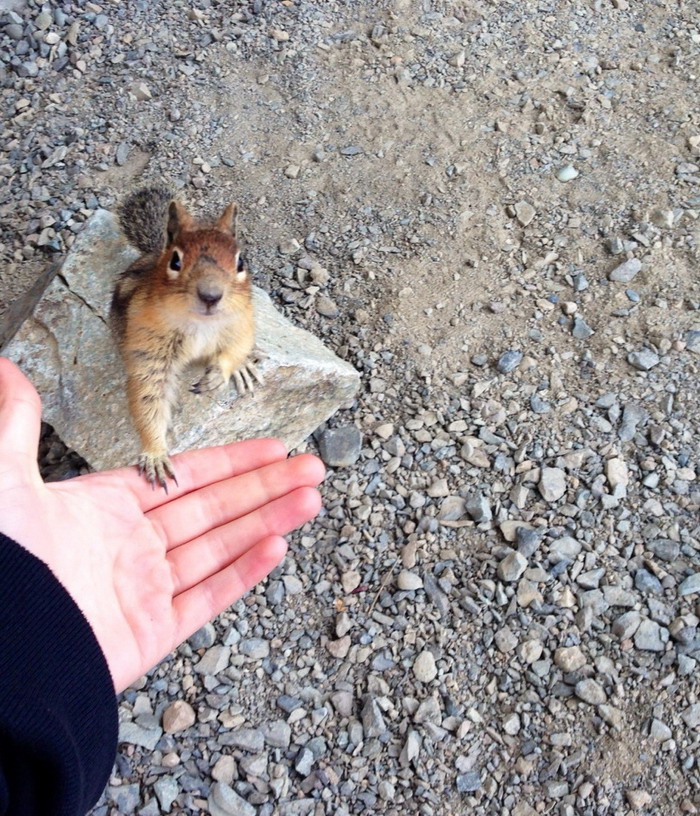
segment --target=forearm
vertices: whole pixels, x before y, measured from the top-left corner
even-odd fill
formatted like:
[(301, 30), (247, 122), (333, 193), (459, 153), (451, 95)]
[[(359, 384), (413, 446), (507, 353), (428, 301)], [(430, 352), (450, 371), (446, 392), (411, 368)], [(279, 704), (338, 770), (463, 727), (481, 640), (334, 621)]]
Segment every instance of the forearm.
[(107, 781), (113, 762), (117, 739), (117, 709), (112, 680), (106, 662), (92, 630), (72, 598), (43, 562), (0, 533), (0, 606), (3, 616), (0, 632), (0, 813), (15, 816), (82, 816), (98, 799)]

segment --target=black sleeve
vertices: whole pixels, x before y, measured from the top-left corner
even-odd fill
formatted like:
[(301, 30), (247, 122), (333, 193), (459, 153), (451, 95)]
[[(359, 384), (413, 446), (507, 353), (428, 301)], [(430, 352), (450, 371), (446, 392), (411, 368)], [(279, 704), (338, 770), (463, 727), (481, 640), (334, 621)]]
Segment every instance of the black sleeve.
[(117, 704), (112, 679), (104, 656), (88, 622), (65, 589), (42, 561), (0, 532), (0, 758), (0, 816), (82, 816), (99, 798), (108, 780), (117, 747)]

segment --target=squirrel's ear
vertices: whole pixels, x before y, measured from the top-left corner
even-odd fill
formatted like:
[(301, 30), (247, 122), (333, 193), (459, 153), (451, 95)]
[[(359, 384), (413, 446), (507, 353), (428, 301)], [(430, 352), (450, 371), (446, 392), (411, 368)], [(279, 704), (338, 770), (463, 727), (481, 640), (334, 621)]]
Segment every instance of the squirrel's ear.
[(167, 230), (167, 239), (168, 245), (174, 243), (178, 235), (182, 232), (188, 230), (192, 227), (192, 218), (182, 205), (176, 201), (172, 201), (169, 206)]
[(235, 236), (236, 230), (236, 221), (238, 209), (238, 205), (235, 203), (231, 203), (224, 211), (218, 220), (216, 225), (219, 230), (223, 232), (227, 232)]

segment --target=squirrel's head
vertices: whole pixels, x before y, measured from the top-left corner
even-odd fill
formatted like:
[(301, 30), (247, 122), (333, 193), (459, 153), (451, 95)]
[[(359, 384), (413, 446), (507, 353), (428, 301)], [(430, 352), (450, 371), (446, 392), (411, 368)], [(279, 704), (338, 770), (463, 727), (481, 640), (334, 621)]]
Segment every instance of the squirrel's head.
[(171, 303), (174, 299), (189, 315), (205, 319), (215, 315), (221, 315), (235, 309), (238, 299), (242, 296), (249, 298), (250, 284), (247, 267), (241, 255), (236, 236), (237, 205), (233, 203), (226, 208), (217, 221), (208, 227), (197, 226), (181, 203), (174, 201), (169, 205), (166, 244), (158, 265), (158, 285)]

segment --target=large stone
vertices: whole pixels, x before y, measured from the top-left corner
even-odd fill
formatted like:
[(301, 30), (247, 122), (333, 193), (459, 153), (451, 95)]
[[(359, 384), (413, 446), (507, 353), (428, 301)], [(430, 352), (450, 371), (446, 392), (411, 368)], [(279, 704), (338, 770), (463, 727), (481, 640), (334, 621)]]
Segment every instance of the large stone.
[(339, 428), (327, 429), (318, 435), (319, 452), (325, 464), (332, 468), (352, 466), (360, 456), (362, 441), (362, 436), (360, 430), (354, 426), (345, 426)]
[(514, 551), (508, 554), (499, 564), (497, 570), (497, 574), (500, 579), (505, 582), (512, 582), (517, 580), (523, 573), (527, 567), (527, 559), (520, 552)]
[(195, 723), (196, 717), (196, 713), (190, 704), (183, 700), (175, 700), (163, 713), (162, 724), (163, 722), (163, 730), (168, 734), (176, 734), (189, 728)]
[(634, 642), (637, 649), (660, 652), (665, 650), (665, 644), (668, 639), (668, 631), (662, 627), (657, 622), (647, 619), (643, 619), (634, 635)]
[(575, 693), (578, 698), (592, 705), (597, 705), (605, 703), (607, 699), (607, 695), (601, 685), (596, 681), (590, 678), (585, 678), (577, 683), (575, 687)]
[(170, 810), (179, 792), (179, 787), (175, 779), (170, 776), (165, 776), (159, 778), (154, 784), (154, 791), (163, 812), (168, 813)]
[(256, 808), (240, 796), (228, 785), (222, 782), (216, 782), (211, 788), (208, 800), (209, 812), (213, 816), (255, 816), (256, 812)]
[(135, 782), (134, 784), (114, 786), (110, 786), (107, 790), (108, 799), (112, 801), (118, 808), (118, 812), (127, 816), (135, 813), (140, 801), (140, 786)]
[(557, 501), (563, 497), (566, 492), (566, 474), (561, 468), (544, 467), (541, 471), (540, 479), (538, 487), (541, 495), (548, 502), (552, 503)]
[(700, 328), (694, 328), (687, 331), (685, 336), (686, 348), (695, 353), (700, 354)]
[(209, 648), (195, 665), (193, 671), (204, 675), (215, 676), (221, 673), (228, 667), (230, 659), (231, 651), (230, 647), (222, 645), (216, 645)]
[(161, 728), (156, 723), (151, 729), (134, 722), (125, 721), (119, 724), (119, 743), (126, 743), (144, 748), (149, 751), (153, 751), (161, 737), (163, 732)]
[[(67, 256), (59, 275), (50, 283), (43, 297), (3, 352), (23, 369), (42, 396), (44, 417), (67, 445), (79, 452), (93, 468), (103, 469), (135, 462), (140, 443), (128, 416), (123, 365), (107, 321), (114, 279), (137, 257), (121, 235), (114, 215), (102, 209), (90, 219)], [(215, 398), (191, 394), (187, 386), (196, 380), (196, 372), (183, 382), (173, 420), (172, 453), (247, 438), (270, 435), (281, 439), (292, 450), (353, 396), (359, 387), (359, 374), (352, 366), (336, 357), (314, 336), (290, 323), (275, 309), (266, 293), (254, 288), (257, 330), (256, 346), (262, 357), (258, 367), (264, 381), (253, 393), (239, 397), (233, 387)]]
[(683, 596), (700, 593), (700, 571), (699, 573), (695, 573), (687, 577), (680, 585), (678, 589), (679, 595)]
[(386, 732), (387, 728), (381, 710), (376, 700), (371, 694), (366, 697), (361, 716), (364, 735), (366, 739), (379, 737)]
[(433, 653), (426, 649), (419, 653), (414, 662), (413, 667), (414, 677), (422, 683), (429, 683), (436, 678), (438, 671)]
[(629, 483), (629, 474), (627, 466), (623, 459), (616, 457), (608, 460), (605, 464), (605, 470), (607, 479), (610, 485), (613, 490), (620, 486), (626, 488)]
[(586, 656), (578, 645), (569, 647), (561, 647), (556, 649), (554, 656), (554, 661), (558, 668), (567, 673), (575, 672), (582, 668), (586, 663)]
[(610, 271), (609, 276), (609, 280), (617, 282), (627, 283), (631, 282), (641, 269), (642, 265), (640, 260), (636, 258), (627, 260)]

